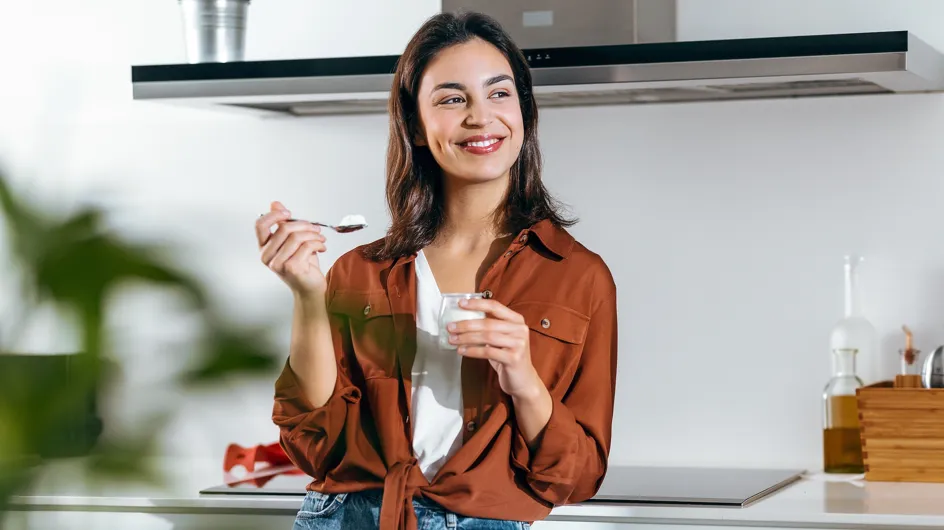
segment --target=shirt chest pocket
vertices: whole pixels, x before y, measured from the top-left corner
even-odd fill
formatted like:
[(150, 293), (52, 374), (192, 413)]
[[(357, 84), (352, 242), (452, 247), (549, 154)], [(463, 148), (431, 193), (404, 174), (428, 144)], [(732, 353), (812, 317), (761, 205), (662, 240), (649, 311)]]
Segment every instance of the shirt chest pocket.
[(339, 291), (335, 293), (328, 310), (332, 313), (344, 317), (349, 326), (349, 335), (344, 338), (346, 349), (351, 349), (366, 379), (381, 377), (393, 377), (396, 363), (396, 336), (393, 315), (385, 290), (378, 291)]
[(520, 302), (509, 306), (510, 309), (522, 315), (531, 332), (529, 337), (532, 363), (544, 382), (550, 388), (557, 385), (573, 368), (580, 354), (587, 335), (590, 318), (582, 313), (563, 305), (546, 302)]

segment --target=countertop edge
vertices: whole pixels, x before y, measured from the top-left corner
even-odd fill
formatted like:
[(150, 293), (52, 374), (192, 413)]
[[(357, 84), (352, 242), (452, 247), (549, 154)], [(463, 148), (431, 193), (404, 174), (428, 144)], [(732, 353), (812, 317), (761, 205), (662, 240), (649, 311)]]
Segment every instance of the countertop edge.
[[(593, 502), (555, 507), (546, 521), (561, 521), (672, 524), (693, 525), (697, 524), (716, 525), (720, 522), (732, 526), (738, 526), (860, 528), (944, 528), (944, 516), (911, 514), (822, 513), (804, 514), (781, 512), (753, 512), (745, 508), (728, 508), (653, 506)], [(202, 515), (225, 514), (244, 514), (284, 516), (294, 516), (301, 504), (301, 497), (282, 495), (258, 496), (214, 494), (191, 498), (154, 496), (128, 497), (45, 495), (16, 496), (12, 498), (11, 509), (15, 511), (66, 511)]]

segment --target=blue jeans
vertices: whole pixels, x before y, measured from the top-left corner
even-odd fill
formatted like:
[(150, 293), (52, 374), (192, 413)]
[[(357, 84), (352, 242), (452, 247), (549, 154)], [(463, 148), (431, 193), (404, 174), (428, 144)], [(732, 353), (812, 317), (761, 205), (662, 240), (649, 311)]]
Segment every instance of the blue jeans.
[[(293, 530), (369, 530), (378, 528), (382, 493), (381, 489), (354, 493), (326, 494), (309, 491), (296, 517)], [(424, 499), (414, 499), (413, 503), (418, 522), (418, 530), (529, 530), (530, 526), (525, 522), (497, 520), (466, 517), (448, 512), (439, 505)]]

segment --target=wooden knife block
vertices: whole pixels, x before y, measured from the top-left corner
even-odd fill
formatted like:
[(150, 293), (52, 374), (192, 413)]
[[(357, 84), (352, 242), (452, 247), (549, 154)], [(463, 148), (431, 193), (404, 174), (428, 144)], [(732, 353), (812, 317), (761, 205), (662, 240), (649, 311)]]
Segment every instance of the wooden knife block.
[[(865, 468), (865, 479), (871, 481), (921, 482), (944, 482), (944, 389), (930, 389), (909, 387), (897, 388), (893, 382), (885, 381), (857, 389), (857, 402), (860, 425), (860, 432)], [(908, 385), (913, 384), (906, 380), (898, 383)]]

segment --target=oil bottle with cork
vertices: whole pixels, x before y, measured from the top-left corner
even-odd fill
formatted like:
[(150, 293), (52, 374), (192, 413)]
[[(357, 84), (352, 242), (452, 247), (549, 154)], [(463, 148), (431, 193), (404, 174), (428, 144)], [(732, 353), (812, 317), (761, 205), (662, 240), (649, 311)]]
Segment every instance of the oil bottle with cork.
[(861, 303), (859, 276), (859, 267), (864, 259), (860, 257), (846, 256), (844, 268), (844, 317), (833, 327), (830, 338), (833, 366), (833, 374), (823, 391), (823, 461), (825, 473), (864, 473), (864, 464), (862, 452), (856, 390), (865, 385), (857, 373), (857, 361), (864, 356), (867, 362), (876, 354), (877, 334), (874, 325), (864, 316)]
[(906, 325), (902, 325), (902, 329), (905, 335), (905, 347), (899, 350), (901, 366), (900, 373), (895, 376), (894, 387), (899, 388), (921, 388), (922, 384), (920, 372), (920, 364), (919, 362), (921, 351), (913, 347), (913, 335), (910, 329)]

